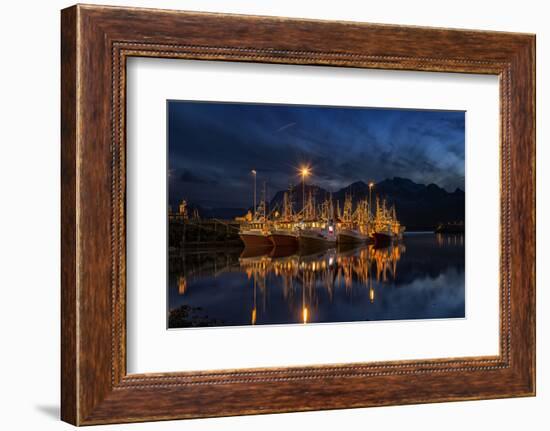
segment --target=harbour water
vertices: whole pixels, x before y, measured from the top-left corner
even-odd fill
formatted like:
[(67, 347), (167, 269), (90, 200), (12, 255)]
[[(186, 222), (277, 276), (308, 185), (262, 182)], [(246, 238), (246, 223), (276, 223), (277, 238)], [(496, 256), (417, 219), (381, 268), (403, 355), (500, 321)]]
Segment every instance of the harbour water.
[(189, 249), (175, 257), (171, 257), (168, 290), (168, 328), (215, 326), (235, 326), (277, 324), (299, 324), (444, 318), (463, 318), (465, 314), (465, 283), (464, 234), (410, 233), (405, 234), (402, 240), (377, 249), (371, 244), (345, 248), (339, 247), (317, 250), (260, 248), (252, 249), (243, 248)]

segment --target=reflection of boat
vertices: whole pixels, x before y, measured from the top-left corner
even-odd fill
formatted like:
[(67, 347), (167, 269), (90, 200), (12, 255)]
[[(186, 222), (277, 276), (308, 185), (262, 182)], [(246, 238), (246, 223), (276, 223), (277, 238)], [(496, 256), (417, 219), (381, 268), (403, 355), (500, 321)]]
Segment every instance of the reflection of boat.
[(354, 243), (338, 243), (337, 252), (338, 256), (344, 257), (357, 255), (359, 251), (365, 249), (365, 248), (362, 244)]
[(240, 259), (252, 258), (255, 257), (267, 255), (270, 251), (271, 251), (272, 247), (270, 244), (266, 246), (245, 246), (240, 255)]
[(249, 280), (253, 280), (254, 298), (257, 290), (263, 299), (263, 306), (257, 309), (255, 301), (251, 319), (255, 323), (261, 322), (268, 303), (264, 301), (268, 296), (270, 287), (277, 283), (276, 279), (280, 280), (284, 300), (292, 307), (297, 306), (301, 293), (300, 314), (295, 318), (302, 323), (314, 322), (321, 291), (325, 291), (331, 301), (339, 288), (343, 287), (349, 296), (356, 285), (366, 287), (369, 302), (375, 302), (375, 286), (393, 280), (397, 274), (397, 264), (405, 250), (404, 246), (398, 243), (393, 243), (388, 246), (379, 248), (372, 245), (363, 244), (358, 246), (342, 245), (313, 249), (272, 247), (266, 254), (242, 256), (239, 260), (240, 267), (247, 275)]
[(385, 232), (381, 231), (378, 231), (373, 233), (373, 237), (375, 244), (375, 246), (387, 246), (393, 240), (394, 236), (390, 231)]
[(397, 275), (397, 262), (401, 259), (401, 254), (405, 252), (405, 246), (401, 244), (392, 243), (392, 245), (383, 247), (374, 246), (371, 252), (371, 259), (375, 262), (376, 276), (377, 281), (387, 281), (388, 273), (389, 272), (391, 278), (395, 279)]
[(321, 266), (321, 262), (326, 261), (332, 262), (335, 258), (337, 254), (335, 249), (331, 248), (330, 249), (326, 249), (319, 251), (307, 254), (302, 253), (298, 255), (300, 263), (318, 263), (317, 267), (320, 268)]
[(364, 245), (356, 247), (351, 247), (344, 249), (328, 248), (313, 250), (307, 250), (290, 248), (252, 249), (245, 248), (239, 259), (240, 266), (249, 269), (261, 270), (263, 274), (267, 272), (281, 273), (283, 268), (288, 268), (292, 266), (295, 270), (315, 272), (326, 270), (334, 264), (341, 268), (349, 268), (350, 274), (353, 273), (359, 277), (368, 278), (365, 269), (373, 265), (376, 273), (381, 276), (376, 279), (386, 278), (384, 273), (388, 271), (392, 277), (396, 274), (396, 266), (405, 250), (405, 245), (394, 243), (385, 247), (378, 247), (371, 245)]
[(282, 258), (295, 255), (297, 251), (297, 247), (292, 246), (290, 247), (286, 246), (288, 247), (280, 246), (282, 247), (273, 247), (269, 254), (270, 257), (274, 259), (281, 258)]

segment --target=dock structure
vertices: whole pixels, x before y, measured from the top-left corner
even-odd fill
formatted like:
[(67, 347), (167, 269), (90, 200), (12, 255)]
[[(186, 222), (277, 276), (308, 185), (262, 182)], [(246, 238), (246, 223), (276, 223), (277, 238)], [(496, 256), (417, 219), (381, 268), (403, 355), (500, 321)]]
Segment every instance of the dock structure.
[(240, 245), (239, 232), (241, 224), (233, 220), (187, 218), (177, 214), (169, 215), (169, 234), (168, 243), (170, 248), (178, 248), (207, 246)]

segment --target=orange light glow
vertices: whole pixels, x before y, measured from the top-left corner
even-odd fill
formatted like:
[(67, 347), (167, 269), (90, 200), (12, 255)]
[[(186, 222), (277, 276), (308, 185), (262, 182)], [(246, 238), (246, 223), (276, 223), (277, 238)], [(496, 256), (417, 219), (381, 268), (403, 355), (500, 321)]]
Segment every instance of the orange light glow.
[(303, 312), (302, 310), (303, 318), (303, 323), (306, 324), (308, 320), (308, 311), (307, 307), (303, 307)]
[(252, 311), (252, 315), (251, 324), (254, 325), (255, 325), (256, 321), (256, 309), (255, 307)]

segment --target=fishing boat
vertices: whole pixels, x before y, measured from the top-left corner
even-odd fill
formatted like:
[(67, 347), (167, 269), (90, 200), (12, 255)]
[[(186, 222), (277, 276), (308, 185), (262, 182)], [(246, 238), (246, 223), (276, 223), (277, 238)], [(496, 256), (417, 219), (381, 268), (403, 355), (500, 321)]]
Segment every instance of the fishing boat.
[(385, 198), (380, 205), (380, 202), (378, 198), (376, 200), (376, 215), (373, 224), (374, 227), (372, 235), (376, 246), (383, 246), (388, 244), (395, 240), (402, 238), (405, 228), (398, 222), (394, 205), (389, 209), (387, 208)]
[(256, 207), (256, 170), (252, 171), (254, 178), (254, 208), (245, 217), (239, 217), (240, 226), (239, 235), (246, 247), (266, 247), (299, 248), (325, 247), (337, 244), (362, 244), (372, 241), (378, 246), (382, 246), (402, 238), (405, 229), (397, 219), (395, 207), (388, 208), (385, 199), (381, 202), (376, 196), (376, 208), (373, 215), (371, 203), (371, 194), (372, 182), (369, 186), (369, 197), (358, 201), (355, 206), (351, 194), (346, 195), (342, 213), (338, 200), (336, 212), (333, 204), (332, 193), (326, 195), (323, 203), (317, 206), (313, 192), (317, 188), (309, 186), (307, 200), (305, 179), (310, 173), (305, 167), (300, 171), (302, 175), (302, 210), (296, 214), (293, 210), (292, 185), (289, 191), (284, 193), (282, 211), (277, 203), (268, 214), (266, 186), (264, 181), (263, 197)]
[(262, 199), (257, 208), (254, 208), (254, 214), (249, 221), (247, 221), (241, 224), (239, 232), (239, 236), (246, 247), (256, 248), (271, 247), (273, 242), (269, 239), (270, 233), (270, 223), (267, 217), (265, 195), (265, 182), (264, 185), (264, 189)]
[(368, 205), (366, 200), (359, 202), (355, 211), (353, 213), (353, 205), (351, 195), (346, 195), (342, 215), (338, 209), (337, 214), (339, 220), (337, 240), (338, 244), (351, 244), (364, 243), (369, 239), (368, 230), (368, 222), (369, 218)]
[(256, 248), (263, 247), (271, 247), (272, 243), (269, 237), (270, 233), (267, 225), (265, 222), (257, 221), (253, 221), (251, 222), (242, 224), (239, 232), (239, 236), (243, 242), (246, 247), (252, 247)]
[(337, 243), (337, 229), (333, 219), (334, 210), (332, 202), (332, 195), (320, 206), (319, 216), (317, 213), (314, 198), (310, 189), (307, 202), (303, 210), (302, 215), (303, 219), (298, 225), (298, 237), (300, 248), (317, 248), (331, 246)]
[(299, 234), (298, 238), (300, 247), (307, 248), (325, 247), (335, 245), (337, 241), (337, 235), (335, 225), (330, 223), (314, 223), (308, 226), (307, 224), (299, 230)]
[(362, 243), (366, 242), (369, 238), (367, 234), (364, 234), (355, 229), (348, 229), (342, 228), (344, 229), (339, 229), (338, 233), (337, 242), (340, 244), (355, 244)]
[(294, 247), (298, 246), (298, 232), (293, 223), (289, 223), (288, 225), (281, 225), (280, 223), (276, 223), (270, 231), (269, 235), (269, 239), (274, 246), (279, 247)]
[(283, 198), (283, 211), (280, 219), (274, 221), (270, 230), (269, 238), (272, 244), (276, 247), (298, 247), (298, 234), (293, 208), (291, 189), (289, 192), (285, 192)]

